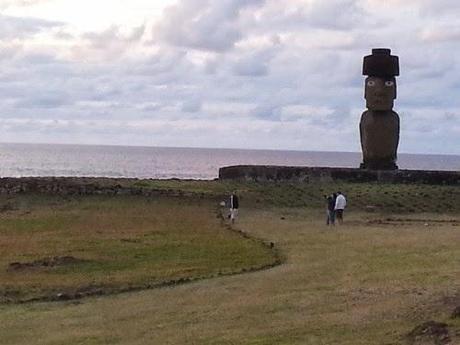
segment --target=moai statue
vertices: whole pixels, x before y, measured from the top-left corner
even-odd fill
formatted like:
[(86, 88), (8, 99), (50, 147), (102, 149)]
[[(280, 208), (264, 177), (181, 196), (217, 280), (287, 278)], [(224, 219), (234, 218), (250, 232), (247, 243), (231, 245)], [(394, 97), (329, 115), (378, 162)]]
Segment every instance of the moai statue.
[(365, 92), (366, 106), (368, 109), (362, 115), (360, 123), (360, 134), (363, 157), (363, 162), (360, 167), (364, 169), (383, 170), (394, 170), (399, 168), (396, 166), (398, 142), (399, 144), (400, 120), (398, 114), (392, 110), (396, 96), (396, 81), (395, 76), (399, 76), (399, 60), (397, 56), (393, 56), (390, 49), (372, 49), (372, 55), (364, 56), (363, 69), (363, 75), (367, 76), (365, 83)]

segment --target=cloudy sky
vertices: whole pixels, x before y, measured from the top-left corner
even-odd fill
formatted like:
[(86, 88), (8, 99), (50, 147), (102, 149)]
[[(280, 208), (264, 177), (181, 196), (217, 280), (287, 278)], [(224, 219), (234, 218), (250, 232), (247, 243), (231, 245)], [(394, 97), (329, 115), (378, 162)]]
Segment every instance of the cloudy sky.
[(67, 143), (195, 147), (212, 147), (342, 151), (360, 151), (358, 124), (365, 105), (363, 97), (362, 59), (374, 47), (388, 47), (400, 57), (401, 75), (398, 79), (398, 98), (394, 106), (401, 118), (400, 152), (460, 154), (460, 0), (102, 0), (0, 0), (0, 142)]

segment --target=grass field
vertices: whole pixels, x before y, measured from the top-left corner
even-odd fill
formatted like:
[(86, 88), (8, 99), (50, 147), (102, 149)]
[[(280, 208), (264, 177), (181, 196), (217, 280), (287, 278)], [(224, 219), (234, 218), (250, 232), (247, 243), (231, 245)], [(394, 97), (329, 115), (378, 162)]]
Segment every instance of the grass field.
[[(4, 303), (0, 305), (0, 335), (2, 344), (327, 344), (459, 344), (460, 320), (449, 317), (460, 302), (460, 192), (458, 187), (375, 184), (350, 184), (318, 185), (226, 183), (215, 181), (139, 181), (146, 188), (177, 190), (195, 194), (201, 198), (174, 198), (146, 199), (130, 197), (107, 198), (95, 197), (61, 200), (54, 197), (26, 196), (4, 200), (0, 222), (0, 284)], [(222, 225), (216, 217), (216, 205), (230, 189), (237, 189), (241, 196), (241, 216), (235, 228), (250, 236), (244, 237)], [(346, 193), (350, 206), (345, 215), (345, 226), (326, 227), (322, 195), (338, 189)], [(59, 302), (12, 303), (19, 300), (43, 296), (54, 296), (61, 291), (75, 291), (89, 286), (107, 288), (107, 295)], [(68, 255), (82, 260), (67, 267), (29, 268), (15, 272), (7, 271), (10, 262), (31, 262), (41, 258)], [(416, 326), (430, 320), (445, 322), (449, 338), (428, 334), (408, 339), (407, 334)], [(184, 277), (212, 278), (147, 290), (110, 294), (131, 286), (140, 288)], [(271, 269), (236, 275), (220, 276), (267, 265), (276, 261), (279, 253), (284, 263)], [(274, 252), (262, 243), (275, 243)]]
[(152, 286), (179, 283), (189, 280), (234, 273), (246, 269), (254, 269), (272, 264), (276, 259), (267, 247), (256, 241), (243, 238), (236, 233), (224, 229), (217, 218), (214, 205), (203, 201), (193, 203), (171, 198), (149, 199), (138, 197), (88, 197), (64, 200), (59, 197), (19, 196), (3, 202), (11, 207), (0, 215), (0, 245), (2, 249), (0, 259), (0, 302), (17, 302), (37, 299), (42, 300), (65, 299), (94, 294), (104, 294)]

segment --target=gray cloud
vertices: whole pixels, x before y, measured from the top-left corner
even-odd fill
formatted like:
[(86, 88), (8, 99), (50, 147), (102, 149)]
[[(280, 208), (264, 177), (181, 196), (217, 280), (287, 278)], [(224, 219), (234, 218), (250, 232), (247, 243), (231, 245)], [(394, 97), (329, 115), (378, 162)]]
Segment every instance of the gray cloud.
[(362, 25), (365, 18), (365, 14), (362, 8), (356, 0), (330, 0), (326, 1), (316, 1), (312, 2), (304, 15), (305, 18), (310, 25), (324, 28), (341, 30), (350, 29)]
[(17, 102), (16, 105), (17, 108), (30, 108), (34, 109), (49, 108), (58, 108), (65, 105), (72, 105), (69, 103), (66, 95), (61, 93), (62, 94), (50, 94), (31, 97), (32, 98), (27, 98)]
[(182, 103), (182, 105), (181, 110), (186, 113), (196, 113), (200, 111), (202, 107), (202, 104), (200, 100), (198, 99), (191, 99)]
[(268, 74), (268, 67), (267, 63), (259, 60), (254, 56), (250, 57), (241, 59), (233, 65), (233, 70), (236, 75), (243, 76), (263, 76)]
[(218, 2), (214, 2), (210, 0), (185, 0), (167, 10), (163, 19), (155, 28), (155, 36), (173, 45), (211, 51), (225, 51), (231, 49), (235, 43), (242, 39), (244, 34), (237, 22), (241, 11), (246, 8), (263, 4), (264, 0), (222, 0)]
[(62, 26), (64, 24), (59, 22), (54, 22), (33, 18), (23, 18), (10, 16), (0, 15), (0, 40), (23, 38), (24, 37), (37, 34), (42, 31), (50, 28)]
[(136, 28), (127, 34), (123, 34), (118, 26), (114, 25), (101, 32), (91, 32), (83, 34), (82, 38), (91, 42), (91, 45), (100, 49), (104, 49), (110, 44), (115, 41), (135, 42), (140, 40), (145, 31), (145, 25), (142, 25)]
[(257, 106), (251, 111), (251, 115), (262, 119), (279, 121), (281, 118), (282, 108), (280, 105), (268, 104), (270, 103), (266, 104), (262, 104)]

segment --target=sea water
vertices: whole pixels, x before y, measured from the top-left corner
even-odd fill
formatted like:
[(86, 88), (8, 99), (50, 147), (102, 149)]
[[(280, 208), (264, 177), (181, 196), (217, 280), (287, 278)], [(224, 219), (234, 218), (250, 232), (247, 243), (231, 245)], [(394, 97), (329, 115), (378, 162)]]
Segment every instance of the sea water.
[[(218, 177), (218, 171), (220, 167), (233, 165), (252, 165), (316, 166), (327, 167), (359, 167), (361, 160), (361, 153), (339, 152), (324, 152), (224, 149), (189, 148), (139, 147), (71, 145), (39, 144), (0, 144), (0, 177), (52, 176), (76, 176), (148, 178), (213, 179)], [(441, 170), (460, 171), (460, 156), (450, 155), (435, 155), (399, 154), (398, 165), (402, 169)]]

